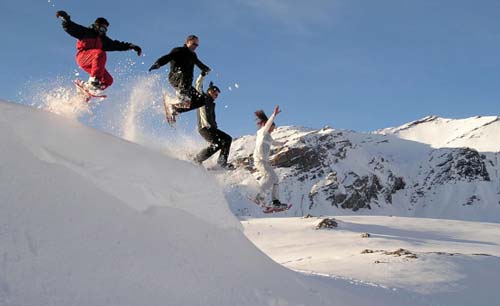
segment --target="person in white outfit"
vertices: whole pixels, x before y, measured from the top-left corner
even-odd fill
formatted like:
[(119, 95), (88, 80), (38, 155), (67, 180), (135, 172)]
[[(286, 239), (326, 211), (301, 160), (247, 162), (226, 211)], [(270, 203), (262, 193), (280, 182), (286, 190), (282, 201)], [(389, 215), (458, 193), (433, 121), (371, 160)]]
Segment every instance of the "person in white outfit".
[(271, 134), (275, 128), (274, 118), (281, 112), (279, 106), (276, 106), (272, 115), (268, 119), (265, 113), (261, 110), (256, 111), (255, 114), (257, 118), (257, 125), (260, 127), (257, 133), (255, 149), (253, 154), (254, 164), (255, 167), (262, 177), (259, 183), (262, 191), (256, 196), (256, 200), (260, 202), (264, 201), (264, 197), (262, 194), (267, 192), (270, 189), (272, 189), (271, 194), (272, 206), (275, 208), (280, 209), (288, 206), (280, 202), (279, 197), (279, 191), (278, 187), (279, 179), (272, 167), (269, 160), (271, 148), (272, 145), (277, 146), (284, 145), (284, 142), (275, 141), (272, 137)]

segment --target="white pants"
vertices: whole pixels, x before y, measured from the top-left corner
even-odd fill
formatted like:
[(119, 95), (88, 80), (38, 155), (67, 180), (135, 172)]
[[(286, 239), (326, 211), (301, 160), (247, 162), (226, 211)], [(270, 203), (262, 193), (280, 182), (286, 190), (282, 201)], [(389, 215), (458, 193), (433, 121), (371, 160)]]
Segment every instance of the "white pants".
[(278, 185), (279, 179), (277, 175), (268, 161), (255, 161), (254, 165), (257, 170), (262, 176), (259, 182), (262, 192), (266, 192), (272, 187), (271, 198), (273, 200), (279, 200), (279, 194)]

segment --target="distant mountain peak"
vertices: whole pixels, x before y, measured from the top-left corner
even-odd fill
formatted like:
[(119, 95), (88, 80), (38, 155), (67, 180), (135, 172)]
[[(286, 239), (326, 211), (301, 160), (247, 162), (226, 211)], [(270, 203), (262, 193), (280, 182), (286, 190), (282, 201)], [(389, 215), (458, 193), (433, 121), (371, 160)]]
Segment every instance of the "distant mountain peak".
[(391, 135), (404, 139), (425, 143), (437, 148), (446, 147), (468, 147), (473, 148), (479, 151), (484, 151), (496, 152), (500, 151), (500, 121), (499, 116), (477, 116), (461, 119), (455, 119), (443, 118), (435, 115), (431, 115), (402, 125), (398, 127), (387, 128), (375, 131), (374, 134)]

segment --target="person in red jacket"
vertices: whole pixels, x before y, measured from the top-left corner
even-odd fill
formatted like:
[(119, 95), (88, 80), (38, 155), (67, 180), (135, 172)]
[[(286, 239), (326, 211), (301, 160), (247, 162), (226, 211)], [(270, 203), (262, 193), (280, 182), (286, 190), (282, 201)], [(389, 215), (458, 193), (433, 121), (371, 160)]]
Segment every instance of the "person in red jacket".
[(70, 35), (78, 40), (76, 44), (77, 51), (76, 60), (79, 66), (89, 74), (89, 80), (84, 85), (93, 93), (98, 93), (108, 87), (113, 83), (113, 79), (109, 72), (105, 68), (107, 58), (106, 51), (123, 51), (132, 50), (136, 51), (139, 57), (142, 52), (141, 48), (134, 44), (111, 39), (106, 35), (109, 23), (105, 18), (101, 17), (97, 18), (93, 24), (88, 27), (85, 27), (76, 23), (71, 20), (69, 15), (64, 11), (56, 11), (56, 17), (61, 19), (63, 29)]

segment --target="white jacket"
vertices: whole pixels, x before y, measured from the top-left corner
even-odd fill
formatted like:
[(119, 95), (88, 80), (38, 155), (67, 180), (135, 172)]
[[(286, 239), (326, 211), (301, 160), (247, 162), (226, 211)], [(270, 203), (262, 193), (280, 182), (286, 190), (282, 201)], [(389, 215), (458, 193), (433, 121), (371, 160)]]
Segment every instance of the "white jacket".
[(264, 126), (260, 128), (257, 132), (256, 143), (253, 155), (254, 162), (268, 162), (272, 145), (279, 145), (283, 143), (278, 142), (273, 139), (269, 131), (275, 118), (274, 112)]

